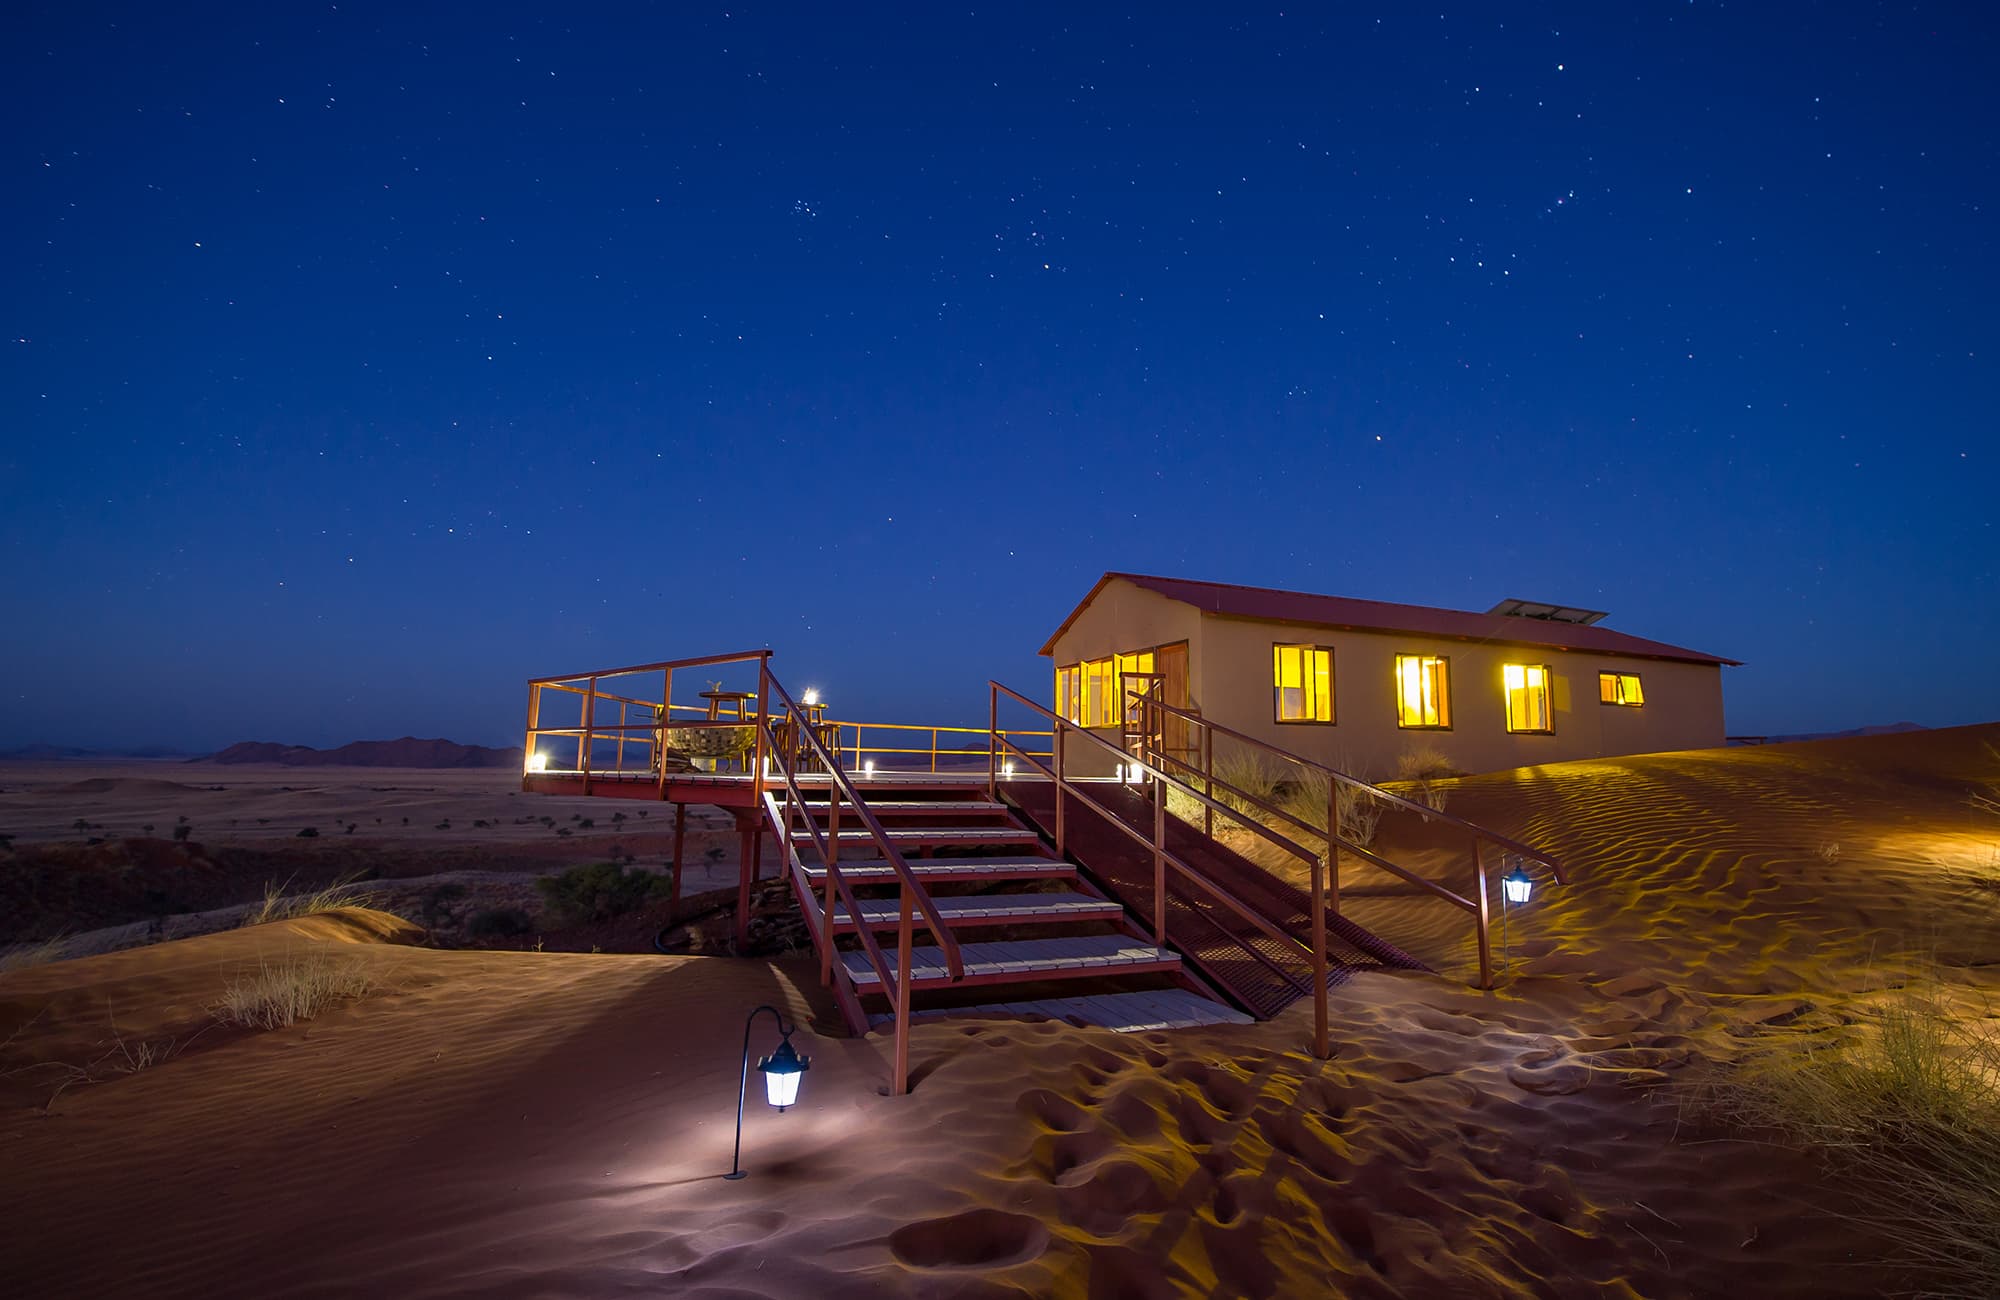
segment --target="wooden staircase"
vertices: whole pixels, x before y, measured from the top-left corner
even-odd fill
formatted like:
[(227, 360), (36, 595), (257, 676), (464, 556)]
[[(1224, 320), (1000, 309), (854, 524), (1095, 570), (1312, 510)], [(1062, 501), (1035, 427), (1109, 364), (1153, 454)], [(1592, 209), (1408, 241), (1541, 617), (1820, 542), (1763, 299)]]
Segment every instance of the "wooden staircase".
[[(912, 1017), (1047, 1017), (1124, 1031), (1247, 1022), (1252, 1017), (1224, 1002), (1172, 949), (1156, 945), (1123, 907), (1080, 876), (1075, 865), (1054, 856), (1039, 834), (998, 801), (965, 797), (963, 786), (921, 790), (899, 785), (893, 797), (867, 800), (864, 782), (857, 790), (952, 935), (967, 934), (958, 949), (963, 974), (954, 979), (945, 950), (935, 942), (910, 948), (908, 974)], [(832, 826), (834, 802), (825, 797), (791, 801), (790, 808), (772, 798), (771, 821), (787, 851), (787, 870), (830, 981), (851, 1024), (858, 1033), (891, 1023), (890, 991), (858, 932), (895, 933), (903, 920), (895, 864), (866, 854), (879, 843), (873, 830), (856, 825), (857, 807), (842, 800), (839, 827)], [(830, 888), (824, 852), (855, 895), (859, 916)], [(884, 944), (879, 952), (893, 981), (902, 982), (899, 952)]]

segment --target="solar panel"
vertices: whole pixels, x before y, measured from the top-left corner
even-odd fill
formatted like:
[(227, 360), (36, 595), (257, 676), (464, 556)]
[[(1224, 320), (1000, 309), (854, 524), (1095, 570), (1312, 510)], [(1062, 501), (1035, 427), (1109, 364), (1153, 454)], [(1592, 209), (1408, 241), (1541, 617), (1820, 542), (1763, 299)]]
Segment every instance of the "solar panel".
[(1528, 618), (1548, 622), (1558, 622), (1586, 626), (1594, 624), (1607, 617), (1606, 612), (1513, 598), (1507, 598), (1486, 612), (1490, 614)]

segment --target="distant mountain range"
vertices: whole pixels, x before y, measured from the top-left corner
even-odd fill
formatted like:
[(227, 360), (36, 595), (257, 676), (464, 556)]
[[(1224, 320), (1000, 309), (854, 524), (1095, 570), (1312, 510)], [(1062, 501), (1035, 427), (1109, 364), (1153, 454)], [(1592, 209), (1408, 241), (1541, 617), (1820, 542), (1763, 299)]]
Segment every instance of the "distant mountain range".
[(139, 759), (152, 760), (187, 759), (191, 757), (189, 751), (167, 747), (158, 746), (111, 750), (96, 750), (79, 747), (37, 743), (0, 751), (0, 760), (53, 761), (88, 759)]
[(524, 760), (521, 748), (494, 748), (461, 744), (447, 740), (405, 737), (395, 740), (354, 742), (329, 750), (267, 742), (242, 741), (203, 759), (189, 760), (229, 764), (274, 764), (292, 766), (346, 766), (423, 768), (518, 768)]
[(1786, 743), (1896, 734), (1928, 730), (1924, 725), (1907, 722), (1902, 722), (1858, 727), (1839, 731), (1771, 735), (1759, 737), (1733, 736), (1729, 738), (1731, 744), (1754, 743)]

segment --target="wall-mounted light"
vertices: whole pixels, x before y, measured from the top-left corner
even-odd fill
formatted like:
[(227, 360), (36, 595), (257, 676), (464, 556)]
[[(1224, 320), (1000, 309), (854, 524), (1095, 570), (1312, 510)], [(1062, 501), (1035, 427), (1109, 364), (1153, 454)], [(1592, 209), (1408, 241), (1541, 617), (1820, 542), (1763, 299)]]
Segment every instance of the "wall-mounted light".
[(794, 1029), (774, 1007), (760, 1004), (747, 1017), (741, 1063), (735, 1146), (731, 1171), (723, 1177), (729, 1180), (738, 1180), (748, 1175), (740, 1166), (742, 1123), (749, 1065), (750, 1028), (758, 1015), (769, 1012), (777, 1023), (781, 1033), (781, 1042), (777, 1049), (756, 1064), (764, 1078), (768, 1103), (781, 1112), (796, 1103), (803, 1074), (810, 1066), (810, 1059), (797, 1053), (789, 1041)]
[(526, 770), (530, 772), (541, 772), (547, 769), (547, 756), (539, 752), (535, 752), (528, 755), (526, 762)]

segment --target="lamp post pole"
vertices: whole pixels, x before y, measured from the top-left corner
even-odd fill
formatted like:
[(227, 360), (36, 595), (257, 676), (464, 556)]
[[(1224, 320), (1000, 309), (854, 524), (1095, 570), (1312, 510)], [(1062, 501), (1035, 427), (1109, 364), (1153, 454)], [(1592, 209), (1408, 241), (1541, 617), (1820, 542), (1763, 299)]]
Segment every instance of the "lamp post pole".
[(773, 1053), (758, 1063), (758, 1069), (766, 1075), (768, 1100), (781, 1112), (793, 1104), (797, 1095), (798, 1077), (810, 1066), (810, 1059), (798, 1055), (791, 1045), (790, 1038), (796, 1027), (788, 1023), (775, 1007), (765, 1004), (754, 1008), (747, 1018), (742, 1051), (734, 1148), (731, 1171), (723, 1177), (727, 1180), (740, 1180), (748, 1175), (740, 1166), (741, 1139), (748, 1071), (750, 1067), (750, 1032), (757, 1016), (766, 1012), (772, 1016), (781, 1034), (781, 1043)]

